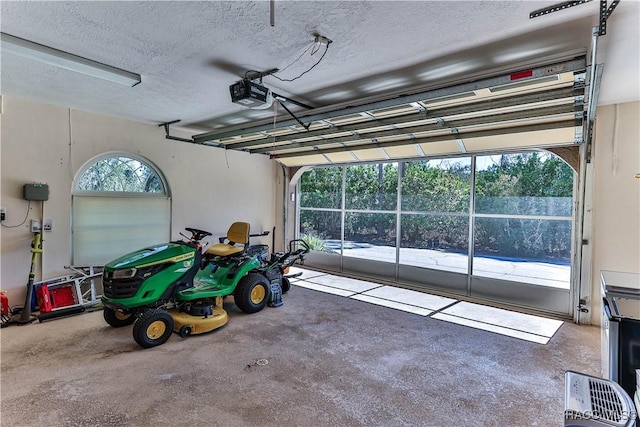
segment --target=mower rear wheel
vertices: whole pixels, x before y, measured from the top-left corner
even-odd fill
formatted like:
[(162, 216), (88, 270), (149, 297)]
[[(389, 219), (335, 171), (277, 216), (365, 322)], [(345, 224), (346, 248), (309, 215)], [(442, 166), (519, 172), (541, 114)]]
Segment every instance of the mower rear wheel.
[(143, 312), (141, 316), (135, 321), (133, 329), (133, 338), (142, 348), (151, 348), (165, 343), (170, 337), (173, 331), (174, 325), (173, 319), (167, 311), (160, 309), (151, 309)]
[(133, 324), (136, 318), (132, 313), (126, 313), (116, 310), (114, 310), (108, 307), (104, 307), (103, 312), (103, 316), (105, 321), (111, 326), (116, 328), (121, 327), (127, 326)]
[(270, 293), (268, 280), (263, 275), (256, 273), (249, 273), (240, 280), (234, 292), (234, 300), (237, 307), (244, 312), (249, 314), (261, 311), (266, 305), (269, 299)]
[(283, 294), (287, 293), (290, 289), (291, 285), (291, 283), (289, 279), (285, 277), (283, 277), (281, 281), (281, 288), (282, 294)]

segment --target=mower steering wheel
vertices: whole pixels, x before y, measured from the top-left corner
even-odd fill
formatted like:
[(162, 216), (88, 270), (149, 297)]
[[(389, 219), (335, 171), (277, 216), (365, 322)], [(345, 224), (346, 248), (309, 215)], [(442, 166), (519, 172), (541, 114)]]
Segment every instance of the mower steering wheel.
[(199, 241), (205, 237), (213, 235), (210, 232), (198, 229), (187, 227), (185, 227), (185, 230), (191, 233), (192, 233), (191, 240)]

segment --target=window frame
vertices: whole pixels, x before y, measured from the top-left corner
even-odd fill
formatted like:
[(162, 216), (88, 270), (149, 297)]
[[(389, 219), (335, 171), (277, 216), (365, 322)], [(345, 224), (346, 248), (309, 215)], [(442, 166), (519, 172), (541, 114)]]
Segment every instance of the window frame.
[[(76, 195), (80, 196), (84, 195), (97, 196), (111, 196), (114, 194), (124, 197), (171, 197), (171, 192), (167, 181), (160, 169), (148, 159), (137, 154), (120, 151), (113, 151), (103, 153), (88, 160), (77, 172), (74, 178), (73, 184), (72, 195)], [(145, 165), (151, 169), (159, 179), (164, 190), (163, 192), (140, 192), (118, 191), (103, 191), (83, 190), (78, 188), (81, 179), (88, 170), (100, 161), (115, 157), (122, 158), (126, 158), (137, 161)]]

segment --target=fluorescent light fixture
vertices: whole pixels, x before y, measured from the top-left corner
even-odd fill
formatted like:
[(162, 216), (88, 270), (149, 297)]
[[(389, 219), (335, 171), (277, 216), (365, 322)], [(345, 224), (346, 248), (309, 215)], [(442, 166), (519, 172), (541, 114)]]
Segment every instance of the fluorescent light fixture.
[(0, 37), (2, 52), (13, 54), (72, 71), (132, 87), (141, 82), (141, 76), (137, 74), (117, 68), (75, 55), (4, 33), (0, 33)]

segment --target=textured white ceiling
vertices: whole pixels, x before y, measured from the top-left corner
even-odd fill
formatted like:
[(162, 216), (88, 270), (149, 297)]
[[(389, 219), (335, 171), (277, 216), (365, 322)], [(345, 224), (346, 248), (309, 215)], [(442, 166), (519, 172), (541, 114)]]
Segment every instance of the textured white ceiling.
[[(347, 102), (358, 103), (361, 99), (415, 91), (500, 68), (509, 71), (518, 66), (589, 49), (592, 27), (598, 23), (599, 0), (530, 20), (529, 12), (559, 1), (275, 1), (275, 27), (269, 26), (269, 0), (255, 1), (137, 2), (127, 1), (105, 2), (49, 2), (1, 1), (0, 31), (143, 75), (141, 84), (131, 88), (7, 54), (1, 56), (1, 93), (154, 124), (181, 118), (181, 126), (195, 133), (269, 117), (270, 111), (250, 110), (231, 103), (228, 87), (248, 70), (262, 70), (289, 65), (313, 42), (315, 32), (334, 40), (321, 64), (294, 82), (283, 82), (266, 76), (263, 83), (279, 93), (317, 107)], [(600, 104), (639, 100), (640, 1), (622, 0), (608, 22), (608, 34), (600, 38), (598, 62), (605, 62)], [(312, 56), (308, 52), (279, 76), (284, 79), (296, 76), (314, 64), (323, 50)]]

